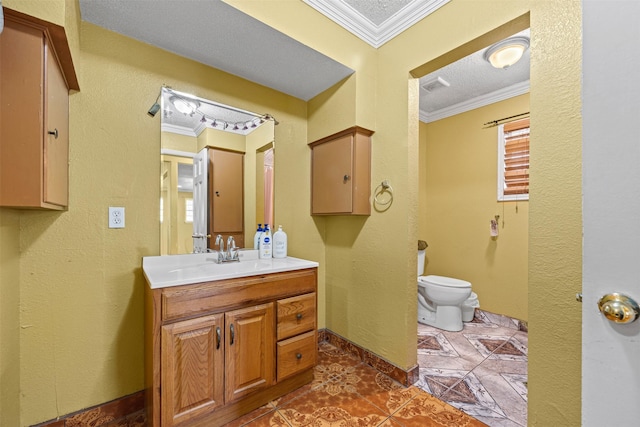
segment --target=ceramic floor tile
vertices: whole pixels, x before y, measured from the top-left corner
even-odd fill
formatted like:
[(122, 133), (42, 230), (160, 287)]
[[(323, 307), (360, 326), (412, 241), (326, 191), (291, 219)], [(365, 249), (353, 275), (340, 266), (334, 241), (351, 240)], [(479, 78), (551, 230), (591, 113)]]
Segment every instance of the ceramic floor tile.
[(508, 417), (484, 386), (474, 374), (470, 373), (453, 387), (439, 397), (439, 398), (469, 415), (476, 417), (482, 416), (485, 417), (503, 419)]
[(392, 417), (390, 417), (386, 419), (379, 427), (404, 427), (399, 422)]
[(282, 417), (294, 427), (303, 426), (339, 426), (343, 425), (366, 426), (377, 426), (383, 423), (388, 417), (381, 410), (365, 399), (354, 393), (341, 393), (332, 395), (322, 390), (314, 390), (294, 400), (278, 410)]
[(526, 424), (521, 424), (513, 420), (506, 418), (501, 418), (503, 419), (498, 418), (490, 417), (477, 416), (476, 419), (480, 420), (490, 427), (526, 427)]
[(527, 348), (523, 345), (511, 335), (489, 335), (467, 334), (463, 334), (468, 341), (473, 345), (479, 354), (486, 358), (504, 360), (527, 361)]
[[(522, 375), (517, 376), (498, 373), (481, 365), (473, 371), (473, 374), (480, 379), (482, 385), (493, 401), (499, 406), (506, 417), (520, 424), (526, 425), (527, 416), (526, 381), (526, 376)], [(490, 405), (489, 409), (494, 409)]]
[(276, 410), (272, 410), (267, 413), (254, 420), (247, 424), (226, 424), (225, 427), (229, 427), (233, 425), (244, 425), (248, 427), (292, 427), (286, 420), (280, 412)]
[(489, 312), (483, 311), (484, 315), (485, 315), (487, 320), (492, 323), (497, 325), (515, 330), (519, 330), (519, 321), (506, 316)]
[(374, 377), (364, 378), (358, 389), (357, 393), (382, 410), (385, 414), (389, 415), (396, 411), (414, 397), (419, 390), (414, 387), (405, 387), (386, 376), (380, 373), (376, 373)]
[(528, 332), (519, 330), (520, 322), (504, 316), (477, 310), (473, 322), (465, 322), (463, 331), (457, 332), (444, 331), (425, 325), (418, 325), (418, 347), (419, 379), (416, 386), (448, 402), (453, 406), (479, 419), (490, 426), (501, 427), (526, 426), (527, 412), (527, 364)]
[(440, 427), (478, 427), (485, 426), (485, 424), (467, 415), (453, 407), (426, 393), (420, 393), (392, 415), (393, 419), (398, 421), (402, 426), (409, 427), (423, 427), (427, 426)]

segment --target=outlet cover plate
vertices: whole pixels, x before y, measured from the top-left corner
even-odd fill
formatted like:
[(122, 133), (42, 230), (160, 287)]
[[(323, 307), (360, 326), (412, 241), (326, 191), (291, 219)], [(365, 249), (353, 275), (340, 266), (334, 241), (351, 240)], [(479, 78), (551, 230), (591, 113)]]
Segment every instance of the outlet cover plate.
[(125, 207), (109, 207), (109, 219), (108, 217), (109, 224), (109, 228), (125, 228)]

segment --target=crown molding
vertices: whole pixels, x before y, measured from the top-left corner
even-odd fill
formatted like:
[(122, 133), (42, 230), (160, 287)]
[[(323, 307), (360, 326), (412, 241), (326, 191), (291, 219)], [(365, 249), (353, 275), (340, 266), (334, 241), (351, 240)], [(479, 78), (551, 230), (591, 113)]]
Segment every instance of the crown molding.
[(450, 1), (446, 0), (413, 1), (379, 25), (374, 24), (346, 2), (326, 0), (303, 0), (303, 1), (375, 48), (378, 48), (425, 17), (429, 15)]
[(420, 112), (420, 122), (429, 123), (462, 113), (511, 98), (517, 96), (528, 93), (530, 89), (530, 80), (525, 81), (472, 99), (436, 111), (432, 113), (428, 113)]

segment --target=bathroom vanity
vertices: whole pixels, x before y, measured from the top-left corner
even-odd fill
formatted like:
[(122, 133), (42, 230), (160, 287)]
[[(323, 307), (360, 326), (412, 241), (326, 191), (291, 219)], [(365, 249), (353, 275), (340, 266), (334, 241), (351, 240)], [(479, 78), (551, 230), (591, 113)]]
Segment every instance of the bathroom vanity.
[(148, 257), (143, 258), (143, 269), (148, 285), (145, 289), (145, 375), (148, 425), (156, 427), (178, 426), (218, 426), (229, 422), (311, 381), (317, 357), (317, 263), (289, 257), (284, 259), (250, 259), (247, 251), (240, 262), (215, 264), (215, 253)]

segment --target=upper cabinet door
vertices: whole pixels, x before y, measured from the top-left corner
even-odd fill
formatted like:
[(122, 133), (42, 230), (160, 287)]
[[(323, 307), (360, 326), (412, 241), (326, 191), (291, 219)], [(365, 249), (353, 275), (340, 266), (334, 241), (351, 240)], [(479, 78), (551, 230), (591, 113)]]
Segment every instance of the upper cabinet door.
[(46, 91), (44, 139), (44, 202), (62, 206), (68, 206), (68, 174), (69, 152), (69, 92), (64, 77), (52, 52), (49, 43), (45, 39), (46, 73)]
[(79, 89), (64, 28), (18, 12), (5, 8), (5, 27), (0, 37), (0, 206), (64, 210), (68, 204), (69, 89)]
[(359, 127), (354, 127), (309, 144), (311, 150), (311, 215), (370, 215), (371, 205), (370, 201), (371, 139), (373, 132)]

